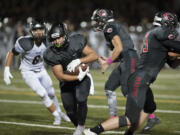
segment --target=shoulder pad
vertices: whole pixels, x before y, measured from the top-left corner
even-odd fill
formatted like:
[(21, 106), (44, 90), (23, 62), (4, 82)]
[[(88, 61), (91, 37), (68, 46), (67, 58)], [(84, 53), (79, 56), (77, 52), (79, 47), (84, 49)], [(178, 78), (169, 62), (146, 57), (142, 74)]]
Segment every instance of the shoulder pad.
[(25, 50), (23, 51), (28, 51), (32, 49), (34, 45), (33, 38), (31, 37), (23, 37), (19, 39), (18, 38), (18, 42), (20, 46)]

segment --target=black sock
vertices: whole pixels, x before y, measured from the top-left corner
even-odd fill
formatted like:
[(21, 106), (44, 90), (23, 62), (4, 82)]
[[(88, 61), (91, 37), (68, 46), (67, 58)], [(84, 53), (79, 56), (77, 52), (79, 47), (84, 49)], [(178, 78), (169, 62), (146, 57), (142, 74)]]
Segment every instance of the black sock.
[(124, 135), (133, 135), (133, 132), (129, 129), (127, 130), (126, 131)]
[(99, 134), (104, 131), (104, 129), (100, 123), (99, 125), (95, 126), (95, 127), (90, 129), (91, 131), (97, 134)]

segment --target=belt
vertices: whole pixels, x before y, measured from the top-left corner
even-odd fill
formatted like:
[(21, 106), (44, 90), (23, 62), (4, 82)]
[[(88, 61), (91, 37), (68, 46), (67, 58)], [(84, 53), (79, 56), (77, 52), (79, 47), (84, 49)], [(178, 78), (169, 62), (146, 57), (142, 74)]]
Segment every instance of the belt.
[(38, 73), (41, 72), (41, 69), (37, 70), (30, 70), (33, 71), (34, 73)]

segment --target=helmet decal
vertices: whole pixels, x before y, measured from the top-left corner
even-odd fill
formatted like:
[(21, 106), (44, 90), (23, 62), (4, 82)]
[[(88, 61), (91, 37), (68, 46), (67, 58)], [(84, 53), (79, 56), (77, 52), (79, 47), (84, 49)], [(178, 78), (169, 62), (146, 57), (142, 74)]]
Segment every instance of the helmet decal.
[(107, 31), (107, 33), (110, 33), (114, 30), (112, 28), (108, 28)]
[(98, 11), (97, 14), (98, 15), (102, 17), (106, 16), (107, 13), (106, 10), (102, 9)]

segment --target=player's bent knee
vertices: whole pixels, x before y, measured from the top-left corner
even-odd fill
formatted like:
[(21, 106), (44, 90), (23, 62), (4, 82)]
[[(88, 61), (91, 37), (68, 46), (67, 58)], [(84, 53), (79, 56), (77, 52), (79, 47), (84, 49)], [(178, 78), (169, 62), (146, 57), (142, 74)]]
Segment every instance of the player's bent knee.
[(77, 104), (83, 106), (87, 104), (87, 99), (85, 100), (77, 100)]
[(43, 102), (43, 103), (47, 108), (51, 106), (52, 105), (52, 101), (46, 93), (42, 98)]
[(85, 96), (82, 95), (80, 95), (76, 97), (77, 102), (78, 104), (81, 103), (86, 103), (87, 101), (87, 96), (83, 95)]
[(50, 88), (48, 91), (48, 95), (50, 98), (54, 98), (55, 94), (55, 92), (53, 88)]
[(115, 92), (111, 90), (105, 90), (107, 98), (108, 97), (116, 97), (116, 92)]
[(46, 95), (47, 95), (47, 92), (43, 89), (37, 89), (35, 92), (36, 94), (42, 98)]
[(150, 106), (145, 106), (144, 109), (145, 114), (146, 113), (150, 113), (150, 114), (154, 112), (156, 109), (156, 104), (155, 103)]

